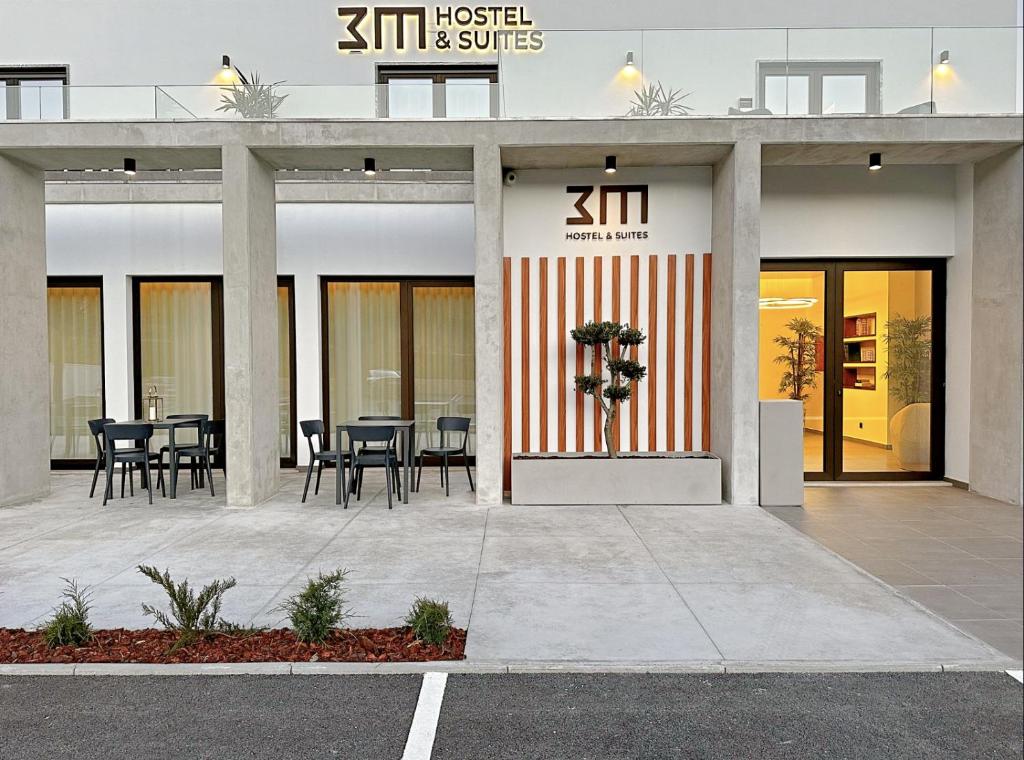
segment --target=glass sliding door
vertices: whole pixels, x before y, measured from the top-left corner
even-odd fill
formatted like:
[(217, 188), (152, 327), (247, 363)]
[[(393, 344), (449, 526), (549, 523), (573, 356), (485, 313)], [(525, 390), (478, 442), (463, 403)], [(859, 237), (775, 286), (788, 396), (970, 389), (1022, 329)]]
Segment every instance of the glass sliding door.
[[(223, 384), (223, 313), (220, 278), (168, 279), (135, 278), (133, 282), (134, 299), (135, 385), (136, 414), (141, 418), (141, 402), (148, 389), (155, 386), (158, 395), (163, 398), (164, 415), (196, 413), (209, 415), (211, 419), (224, 419)], [(166, 442), (166, 431), (157, 431), (152, 445), (156, 450)]]
[(50, 277), (48, 281), (48, 321), (50, 380), (50, 454), (52, 466), (59, 467), (87, 466), (95, 460), (95, 447), (88, 426), (88, 420), (104, 417), (102, 278), (72, 278)]
[(878, 473), (927, 472), (931, 469), (932, 313), (932, 271), (905, 269), (850, 271), (842, 272), (843, 334), (842, 407), (842, 471)]
[[(475, 420), (475, 377), (474, 290), (471, 285), (412, 285), (413, 328), (414, 406), (417, 425), (416, 453), (424, 446), (440, 446), (436, 422), (439, 416), (464, 416)], [(475, 426), (471, 423), (467, 452), (472, 456), (475, 450)]]
[(278, 299), (279, 376), (279, 391), (280, 455), (282, 467), (296, 467), (296, 430), (295, 367), (294, 276), (279, 276), (277, 293)]
[(804, 402), (804, 471), (808, 480), (887, 480), (941, 478), (944, 463), (943, 380), (945, 333), (945, 263), (940, 260), (878, 260), (763, 262), (761, 277), (759, 376), (760, 398), (801, 398)]
[(825, 473), (826, 453), (831, 454), (831, 445), (826, 446), (825, 423), (826, 378), (825, 363), (827, 355), (825, 337), (826, 301), (826, 272), (822, 270), (765, 271), (761, 274), (759, 308), (759, 399), (798, 399), (804, 401), (803, 436), (805, 471), (810, 474)]
[[(471, 279), (345, 279), (325, 277), (321, 279), (324, 408), (328, 431), (343, 421), (369, 415), (390, 415), (417, 420), (416, 450), (437, 442), (436, 421), (439, 416), (475, 416), (474, 293)], [(470, 446), (475, 438), (471, 429)]]
[(324, 279), (322, 283), (323, 337), (326, 422), (330, 433), (337, 424), (366, 415), (402, 416), (402, 352), (400, 284), (396, 282), (374, 281), (335, 281)]

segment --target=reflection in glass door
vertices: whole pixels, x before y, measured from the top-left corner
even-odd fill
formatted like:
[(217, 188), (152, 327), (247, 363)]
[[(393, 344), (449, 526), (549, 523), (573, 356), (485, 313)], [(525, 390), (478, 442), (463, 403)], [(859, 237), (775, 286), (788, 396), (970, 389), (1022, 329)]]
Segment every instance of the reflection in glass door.
[(843, 319), (842, 410), (842, 471), (879, 473), (928, 472), (931, 468), (932, 302), (932, 272), (925, 270), (867, 270), (842, 272)]
[(804, 401), (804, 459), (806, 473), (824, 473), (826, 456), (825, 415), (825, 301), (825, 270), (802, 270), (762, 272), (760, 281), (759, 394), (760, 399), (799, 399)]
[(759, 393), (761, 399), (787, 398), (804, 400), (804, 458), (806, 479), (873, 480), (939, 478), (943, 467), (943, 418), (942, 369), (944, 365), (944, 262), (933, 260), (899, 261), (857, 260), (844, 262), (797, 261), (763, 263), (760, 286)]

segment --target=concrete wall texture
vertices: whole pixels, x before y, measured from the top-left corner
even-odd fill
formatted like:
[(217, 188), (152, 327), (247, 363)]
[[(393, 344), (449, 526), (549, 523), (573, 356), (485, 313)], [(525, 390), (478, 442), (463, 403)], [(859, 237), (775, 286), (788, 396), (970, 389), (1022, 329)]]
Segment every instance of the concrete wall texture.
[[(713, 291), (712, 336), (713, 374), (712, 449), (723, 457), (723, 487), (734, 503), (756, 503), (758, 486), (757, 298), (760, 261), (763, 164), (773, 145), (789, 145), (788, 163), (819, 162), (831, 156), (839, 163), (859, 165), (870, 146), (887, 145), (887, 156), (928, 156), (943, 163), (974, 163), (972, 272), (970, 474), (976, 490), (1008, 500), (1020, 501), (1021, 401), (1021, 160), (1022, 126), (1019, 119), (1004, 117), (905, 117), (893, 118), (767, 119), (694, 119), (681, 121), (421, 122), (343, 123), (211, 123), (0, 124), (0, 211), (4, 273), (4, 412), (22, 420), (31, 409), (33, 430), (46, 415), (47, 366), (39, 351), (27, 348), (45, 341), (45, 259), (42, 167), (53, 168), (56, 162), (77, 163), (98, 155), (124, 155), (125, 149), (155, 153), (171, 145), (177, 153), (160, 154), (169, 162), (210, 145), (224, 145), (223, 259), (226, 288), (240, 288), (227, 312), (228, 361), (249, 377), (228, 407), (228, 424), (253, 437), (244, 458), (251, 480), (228, 498), (236, 505), (256, 504), (274, 488), (275, 468), (262, 444), (277, 437), (256, 407), (276, 396), (276, 356), (253, 335), (259, 330), (275, 333), (260, 306), (273, 281), (277, 253), (272, 172), (246, 145), (315, 160), (333, 145), (358, 145), (369, 150), (407, 146), (474, 146), (474, 237), (476, 289), (479, 501), (492, 504), (501, 497), (501, 288), (502, 224), (501, 145), (554, 161), (549, 146), (586, 147), (618, 154), (624, 165), (631, 153), (660, 145), (677, 163), (686, 163), (685, 151), (721, 146), (713, 163), (712, 210)], [(7, 471), (12, 459), (4, 458), (3, 501), (26, 499), (46, 488), (46, 435), (39, 434), (32, 463), (24, 472)], [(8, 340), (9, 325), (37, 340)], [(34, 315), (30, 327), (22, 313)]]

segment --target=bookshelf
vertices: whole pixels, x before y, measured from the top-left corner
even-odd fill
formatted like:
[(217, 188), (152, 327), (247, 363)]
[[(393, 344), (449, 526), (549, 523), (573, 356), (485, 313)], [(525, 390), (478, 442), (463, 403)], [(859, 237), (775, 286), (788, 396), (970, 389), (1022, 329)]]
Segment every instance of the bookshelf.
[(843, 389), (875, 390), (877, 386), (877, 314), (873, 312), (843, 317), (843, 346), (844, 350), (843, 373)]

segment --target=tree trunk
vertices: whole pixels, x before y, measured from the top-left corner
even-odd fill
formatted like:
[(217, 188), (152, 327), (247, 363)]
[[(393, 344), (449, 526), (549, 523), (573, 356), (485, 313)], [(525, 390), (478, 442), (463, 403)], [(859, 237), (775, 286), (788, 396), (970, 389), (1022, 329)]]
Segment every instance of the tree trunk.
[(610, 406), (608, 413), (605, 415), (604, 432), (604, 437), (609, 458), (617, 458), (618, 451), (617, 448), (617, 442), (613, 440), (614, 428), (614, 421), (617, 411), (614, 406)]

